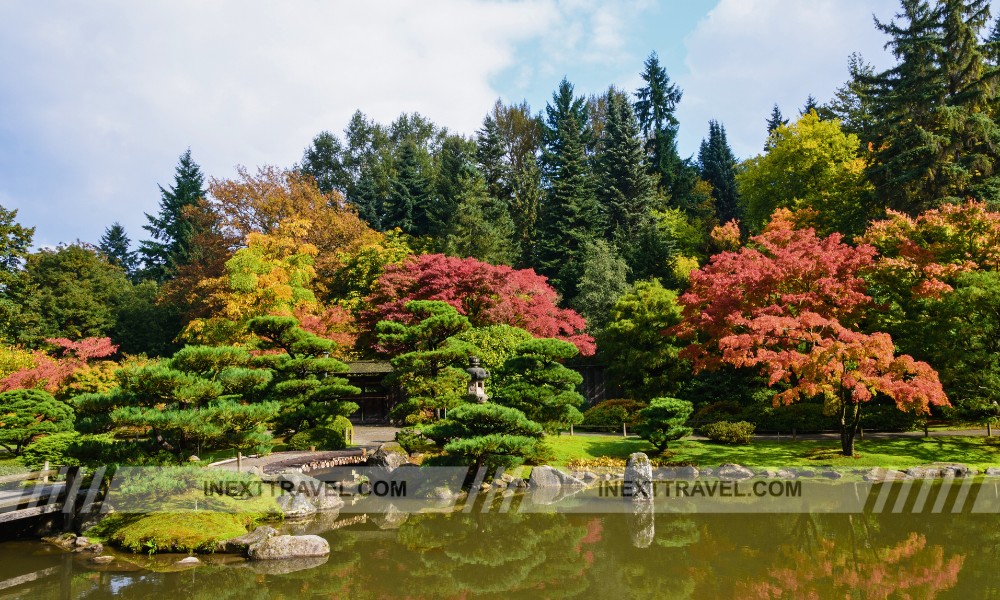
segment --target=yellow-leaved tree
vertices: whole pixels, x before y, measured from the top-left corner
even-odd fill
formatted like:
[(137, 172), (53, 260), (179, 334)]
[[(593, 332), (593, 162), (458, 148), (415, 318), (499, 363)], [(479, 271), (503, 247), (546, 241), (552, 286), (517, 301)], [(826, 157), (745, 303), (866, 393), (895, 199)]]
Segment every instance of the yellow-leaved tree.
[(862, 233), (873, 214), (872, 195), (873, 189), (864, 176), (865, 161), (861, 154), (860, 142), (856, 135), (843, 133), (838, 120), (821, 120), (813, 110), (794, 123), (777, 127), (769, 137), (766, 153), (747, 160), (741, 166), (736, 179), (744, 211), (744, 224), (754, 233), (762, 231), (776, 209), (785, 208), (801, 212), (808, 217), (803, 224), (812, 225), (823, 235), (837, 231), (849, 235)]
[(318, 251), (315, 246), (305, 241), (311, 224), (303, 219), (287, 219), (282, 221), (269, 233), (252, 232), (247, 235), (244, 247), (238, 250), (225, 264), (225, 274), (220, 277), (204, 280), (199, 285), (201, 289), (213, 295), (212, 301), (220, 310), (208, 318), (195, 319), (188, 324), (182, 336), (186, 342), (206, 344), (227, 344), (245, 342), (251, 338), (246, 331), (246, 324), (251, 318), (268, 315), (290, 316), (296, 313), (314, 313), (319, 309), (312, 285), (316, 272), (314, 265)]

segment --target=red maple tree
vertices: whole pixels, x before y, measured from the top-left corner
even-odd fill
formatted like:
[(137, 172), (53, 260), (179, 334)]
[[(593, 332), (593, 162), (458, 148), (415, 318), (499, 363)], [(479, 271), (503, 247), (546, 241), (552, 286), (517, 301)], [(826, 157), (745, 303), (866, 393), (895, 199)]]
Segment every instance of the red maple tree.
[(372, 308), (362, 314), (361, 321), (371, 329), (381, 320), (408, 322), (413, 316), (403, 308), (410, 300), (437, 300), (446, 302), (468, 318), (473, 326), (504, 324), (523, 328), (537, 337), (552, 337), (573, 343), (583, 355), (591, 355), (595, 352), (594, 338), (583, 332), (586, 322), (577, 312), (558, 307), (558, 294), (547, 282), (546, 278), (529, 269), (514, 269), (508, 266), (488, 264), (472, 258), (458, 258), (437, 254), (411, 256), (402, 263), (387, 267), (367, 302)]
[(930, 405), (949, 404), (936, 373), (930, 366), (907, 355), (896, 356), (891, 337), (884, 333), (864, 334), (857, 330), (865, 308), (871, 301), (859, 272), (872, 264), (875, 249), (868, 245), (853, 247), (842, 242), (838, 233), (821, 239), (812, 228), (796, 229), (788, 211), (778, 211), (768, 228), (737, 252), (726, 252), (714, 257), (707, 266), (691, 274), (691, 289), (680, 298), (684, 319), (672, 332), (693, 342), (680, 355), (691, 360), (696, 371), (727, 365), (758, 368), (768, 376), (769, 386), (782, 384), (785, 389), (774, 398), (780, 404), (821, 396), (828, 410), (840, 415), (842, 452), (851, 457), (854, 453), (854, 438), (860, 422), (862, 404), (881, 394), (894, 399), (900, 409), (928, 413)]
[(50, 352), (36, 351), (34, 357), (35, 366), (14, 372), (0, 381), (0, 391), (40, 387), (53, 394), (67, 383), (77, 371), (87, 366), (90, 361), (108, 357), (116, 353), (119, 346), (112, 343), (109, 338), (92, 338), (75, 341), (64, 338), (52, 338), (45, 341), (54, 347)]

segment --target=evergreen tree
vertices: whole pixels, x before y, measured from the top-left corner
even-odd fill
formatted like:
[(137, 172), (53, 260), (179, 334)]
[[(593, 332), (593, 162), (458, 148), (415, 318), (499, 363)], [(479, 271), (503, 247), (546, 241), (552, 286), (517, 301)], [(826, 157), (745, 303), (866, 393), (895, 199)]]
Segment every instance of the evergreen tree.
[(670, 195), (674, 187), (681, 161), (676, 148), (676, 141), (679, 123), (675, 115), (676, 108), (682, 97), (682, 92), (675, 84), (671, 83), (666, 71), (661, 65), (654, 51), (645, 61), (642, 77), (646, 84), (637, 90), (636, 95), (635, 111), (643, 134), (646, 140), (646, 151), (649, 164), (649, 172), (658, 178), (660, 190), (666, 195)]
[(437, 157), (439, 163), (437, 175), (434, 187), (435, 191), (433, 201), (428, 208), (429, 231), (436, 234), (439, 242), (443, 241), (444, 233), (452, 230), (453, 224), (460, 201), (466, 193), (466, 187), (470, 181), (478, 176), (475, 166), (476, 147), (475, 143), (460, 136), (452, 135), (446, 138)]
[(26, 282), (22, 267), (31, 247), (35, 229), (25, 227), (16, 222), (17, 209), (9, 210), (0, 205), (0, 338), (9, 343), (19, 336), (22, 329), (23, 307), (19, 295)]
[(596, 336), (607, 326), (611, 310), (616, 300), (626, 291), (629, 268), (623, 259), (616, 253), (614, 248), (604, 240), (599, 239), (588, 244), (585, 255), (584, 269), (579, 286), (579, 292), (572, 305), (587, 320), (587, 331)]
[(863, 147), (868, 147), (869, 143), (873, 143), (877, 123), (874, 111), (874, 91), (873, 86), (874, 68), (857, 53), (853, 53), (848, 60), (850, 79), (834, 93), (834, 97), (825, 105), (819, 109), (818, 114), (825, 120), (839, 120), (844, 133), (857, 135)]
[(296, 319), (290, 317), (268, 316), (249, 320), (248, 329), (260, 338), (259, 349), (279, 352), (254, 358), (253, 366), (268, 368), (274, 373), (267, 397), (282, 400), (282, 409), (276, 420), (276, 430), (280, 432), (299, 431), (330, 425), (337, 416), (345, 417), (358, 410), (358, 405), (347, 398), (360, 394), (360, 389), (349, 384), (348, 380), (337, 375), (348, 371), (347, 365), (328, 355), (336, 348), (336, 343), (303, 330)]
[(145, 214), (150, 224), (142, 226), (154, 239), (141, 241), (139, 252), (142, 258), (144, 277), (161, 282), (169, 278), (176, 268), (187, 263), (189, 258), (191, 240), (195, 232), (190, 216), (185, 215), (184, 207), (195, 206), (205, 196), (204, 179), (199, 166), (192, 160), (190, 148), (181, 155), (175, 171), (174, 184), (168, 190), (160, 186), (161, 198), (159, 212), (156, 216)]
[(384, 203), (377, 189), (375, 178), (369, 169), (365, 169), (362, 174), (354, 189), (351, 199), (352, 204), (356, 207), (359, 216), (369, 224), (374, 230), (386, 230), (383, 225)]
[(130, 241), (123, 226), (118, 221), (107, 228), (102, 236), (98, 247), (111, 264), (121, 267), (127, 275), (132, 276), (136, 267), (137, 260), (134, 252), (130, 250)]
[(724, 126), (713, 120), (709, 124), (709, 137), (701, 142), (698, 156), (700, 177), (712, 185), (712, 196), (715, 201), (716, 213), (719, 221), (723, 223), (740, 218), (738, 196), (735, 178), (735, 170), (737, 161), (728, 143)]
[(337, 136), (327, 131), (323, 131), (314, 138), (310, 146), (305, 149), (300, 170), (316, 179), (318, 189), (325, 193), (329, 193), (335, 190), (346, 195), (351, 182), (344, 164), (344, 150), (341, 142)]
[(457, 199), (458, 203), (445, 244), (448, 253), (460, 257), (471, 257), (495, 265), (505, 264), (512, 265), (519, 259), (520, 251), (515, 239), (515, 226), (507, 205), (501, 200), (490, 196), (486, 191), (486, 184), (478, 173), (467, 174), (460, 182), (461, 186)]
[(528, 340), (516, 348), (515, 355), (508, 359), (498, 374), (494, 402), (522, 411), (529, 419), (542, 424), (547, 431), (554, 432), (582, 422), (582, 415), (577, 409), (585, 400), (575, 389), (584, 380), (580, 374), (561, 363), (579, 354), (577, 348), (569, 342), (550, 338)]
[(533, 116), (527, 103), (505, 106), (499, 99), (484, 121), (483, 126), (477, 133), (477, 160), (486, 183), (489, 196), (504, 203), (514, 224), (514, 236), (519, 249), (516, 265), (525, 268), (531, 264), (534, 252), (536, 226), (541, 195), (541, 171), (538, 164), (538, 158), (542, 136), (542, 124), (539, 117)]
[(996, 172), (1000, 128), (988, 115), (995, 98), (994, 70), (989, 67), (989, 42), (985, 46), (979, 41), (989, 18), (989, 7), (986, 0), (943, 0), (933, 7), (923, 0), (903, 0), (901, 11), (890, 23), (876, 22), (877, 27), (891, 38), (887, 44), (897, 59), (895, 66), (872, 77), (878, 126), (875, 135), (876, 154), (868, 172), (883, 203), (891, 208), (915, 214), (939, 204), (975, 196), (992, 203), (1000, 200), (1000, 180)]
[(809, 114), (810, 111), (818, 111), (819, 105), (815, 97), (811, 94), (809, 94), (803, 108), (799, 111), (799, 115), (802, 116)]
[(582, 273), (584, 245), (603, 229), (593, 187), (593, 179), (586, 151), (587, 109), (585, 100), (573, 96), (573, 86), (564, 79), (546, 109), (545, 146), (543, 156), (546, 195), (539, 214), (536, 250), (536, 270), (549, 278), (553, 286), (566, 298), (575, 297), (578, 282)]
[(596, 162), (597, 194), (606, 219), (607, 230), (606, 235), (610, 239), (626, 241), (633, 239), (645, 221), (649, 219), (653, 194), (653, 183), (645, 170), (642, 143), (636, 118), (625, 94), (612, 88), (607, 95), (607, 112)]
[(421, 170), (416, 143), (411, 140), (406, 140), (402, 144), (398, 158), (397, 175), (392, 182), (392, 189), (387, 203), (385, 219), (382, 225), (387, 229), (398, 227), (406, 233), (416, 236), (428, 235), (432, 231), (429, 216), (429, 205), (431, 201), (431, 182)]
[(769, 137), (778, 127), (788, 125), (788, 120), (783, 118), (783, 116), (777, 103), (775, 103), (771, 114), (767, 120), (767, 130)]

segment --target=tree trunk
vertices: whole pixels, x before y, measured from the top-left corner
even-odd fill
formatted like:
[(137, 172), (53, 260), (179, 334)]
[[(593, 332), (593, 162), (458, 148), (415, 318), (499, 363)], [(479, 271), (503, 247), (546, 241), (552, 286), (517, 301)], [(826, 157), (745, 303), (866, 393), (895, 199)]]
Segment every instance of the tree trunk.
[(841, 432), (842, 454), (849, 457), (854, 457), (854, 446), (855, 436), (859, 428), (861, 412), (859, 404), (851, 404), (849, 411), (847, 403), (842, 403), (840, 423), (841, 425)]

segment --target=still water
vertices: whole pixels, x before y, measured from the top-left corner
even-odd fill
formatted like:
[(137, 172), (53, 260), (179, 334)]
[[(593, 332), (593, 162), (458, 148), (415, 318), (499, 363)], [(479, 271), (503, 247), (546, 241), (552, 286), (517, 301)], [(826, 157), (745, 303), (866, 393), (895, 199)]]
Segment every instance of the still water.
[(1000, 598), (1000, 517), (993, 515), (947, 514), (933, 515), (811, 514), (657, 514), (651, 523), (626, 514), (448, 514), (347, 515), (337, 529), (324, 531), (333, 551), (329, 557), (304, 561), (250, 563), (227, 556), (204, 557), (205, 565), (166, 573), (179, 557), (138, 558), (135, 565), (120, 561), (99, 567), (37, 542), (0, 543), (0, 587), (0, 598), (144, 599), (149, 598), (261, 599), (268, 598), (479, 598), (527, 597), (708, 598)]

